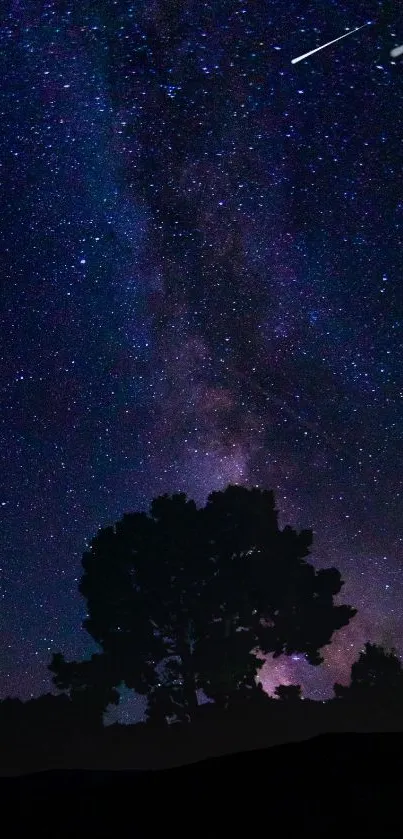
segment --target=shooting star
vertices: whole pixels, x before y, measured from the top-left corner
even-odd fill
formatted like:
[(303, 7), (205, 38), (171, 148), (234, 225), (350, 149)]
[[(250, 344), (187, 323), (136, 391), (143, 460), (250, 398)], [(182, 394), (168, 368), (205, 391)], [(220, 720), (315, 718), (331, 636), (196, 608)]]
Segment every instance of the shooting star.
[(356, 32), (368, 25), (371, 25), (372, 21), (368, 21), (363, 25), (355, 29), (350, 31), (339, 37), (298, 57), (294, 59), (290, 63), (295, 64), (301, 61), (319, 51)]

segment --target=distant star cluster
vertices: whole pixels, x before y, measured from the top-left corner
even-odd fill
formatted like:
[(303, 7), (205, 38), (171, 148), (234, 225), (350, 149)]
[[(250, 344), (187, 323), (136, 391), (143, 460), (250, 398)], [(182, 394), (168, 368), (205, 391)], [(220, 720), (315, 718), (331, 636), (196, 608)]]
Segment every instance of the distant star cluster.
[[(274, 489), (281, 523), (314, 530), (313, 560), (318, 566), (337, 565), (346, 581), (341, 600), (359, 608), (358, 616), (332, 640), (323, 666), (314, 669), (299, 656), (266, 662), (261, 675), (269, 692), (280, 682), (300, 682), (305, 696), (326, 698), (335, 680), (344, 681), (365, 640), (394, 645), (403, 653), (402, 430), (403, 61), (390, 53), (403, 43), (403, 15), (399, 5), (375, 0), (289, 0), (138, 0), (45, 0), (9, 0), (0, 31), (0, 98), (2, 303), (1, 308), (1, 448), (0, 695), (30, 697), (52, 689), (47, 664), (54, 650), (74, 659), (95, 651), (81, 625), (86, 605), (77, 592), (83, 549), (99, 527), (114, 522), (126, 511), (147, 508), (155, 495), (183, 490), (202, 505), (210, 492), (234, 482)], [(370, 21), (372, 25), (292, 66), (292, 59)], [(141, 702), (132, 699), (132, 714), (141, 713)]]

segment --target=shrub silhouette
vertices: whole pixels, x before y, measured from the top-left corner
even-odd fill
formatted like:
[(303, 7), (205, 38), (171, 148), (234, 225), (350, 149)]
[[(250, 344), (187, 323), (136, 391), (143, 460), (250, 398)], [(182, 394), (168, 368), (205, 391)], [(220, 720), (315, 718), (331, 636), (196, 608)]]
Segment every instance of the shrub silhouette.
[(6, 754), (13, 754), (17, 752), (24, 755), (35, 754), (39, 752), (57, 750), (61, 744), (69, 743), (72, 737), (88, 731), (90, 723), (94, 716), (93, 709), (89, 717), (80, 707), (65, 695), (54, 695), (49, 693), (24, 702), (14, 698), (8, 698), (0, 702), (0, 736), (4, 751), (2, 757)]
[(403, 671), (401, 662), (394, 649), (388, 651), (382, 646), (367, 642), (357, 661), (352, 664), (350, 683), (347, 687), (335, 682), (334, 689), (336, 699), (343, 699), (359, 703), (402, 705), (403, 701)]
[(55, 674), (53, 679), (54, 683), (59, 689), (68, 691), (71, 704), (79, 720), (86, 721), (87, 727), (93, 728), (102, 727), (103, 715), (109, 704), (119, 704), (119, 691), (111, 685), (112, 665), (107, 656), (96, 654), (92, 655), (91, 659), (80, 662), (66, 662), (61, 654), (54, 654), (49, 669)]
[(290, 685), (281, 684), (276, 687), (274, 693), (280, 700), (288, 702), (294, 702), (302, 700), (301, 691), (301, 685), (290, 684)]

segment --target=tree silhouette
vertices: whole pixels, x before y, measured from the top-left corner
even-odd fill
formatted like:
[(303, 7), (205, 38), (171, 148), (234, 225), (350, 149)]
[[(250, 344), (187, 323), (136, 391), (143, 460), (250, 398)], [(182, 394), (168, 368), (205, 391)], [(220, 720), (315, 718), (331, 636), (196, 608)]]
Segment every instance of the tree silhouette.
[(343, 585), (339, 572), (335, 568), (317, 571), (305, 560), (312, 542), (312, 531), (305, 530), (298, 534), (290, 526), (280, 531), (273, 492), (232, 486), (224, 492), (211, 493), (205, 509), (201, 511), (205, 532), (209, 534), (210, 555), (218, 570), (208, 590), (210, 617), (204, 625), (195, 649), (195, 658), (206, 695), (226, 705), (233, 692), (241, 688), (253, 691), (256, 686), (256, 673), (263, 663), (255, 654), (258, 650), (278, 656), (298, 652), (305, 653), (312, 664), (321, 664), (320, 648), (330, 642), (334, 630), (347, 624), (356, 611), (348, 606), (334, 606), (333, 599)]
[(401, 662), (393, 648), (389, 651), (380, 645), (372, 644), (368, 642), (356, 662), (352, 664), (350, 686), (344, 686), (335, 682), (334, 689), (336, 698), (367, 702), (372, 701), (376, 703), (380, 701), (400, 704), (403, 700), (403, 671)]
[(234, 695), (252, 696), (257, 691), (256, 676), (263, 662), (256, 654), (258, 650), (276, 655), (303, 652), (312, 664), (321, 663), (320, 648), (330, 643), (333, 632), (347, 624), (357, 611), (349, 606), (334, 605), (333, 599), (343, 585), (339, 572), (334, 568), (316, 571), (306, 560), (312, 541), (312, 531), (296, 532), (289, 527), (279, 530), (273, 492), (230, 485), (225, 491), (212, 493), (201, 510), (183, 494), (159, 497), (152, 502), (150, 512), (127, 514), (113, 526), (98, 531), (82, 561), (84, 572), (79, 588), (87, 601), (88, 616), (83, 625), (104, 651), (91, 663), (66, 663), (61, 655), (54, 657), (51, 666), (58, 687), (72, 687), (76, 694), (81, 680), (88, 688), (94, 678), (94, 697), (105, 696), (121, 682), (150, 698), (150, 719), (161, 720), (171, 714), (178, 719), (191, 719), (198, 707), (197, 692), (199, 688), (223, 707), (228, 707)]
[(300, 701), (302, 699), (301, 692), (301, 686), (296, 684), (291, 684), (287, 685), (283, 684), (279, 684), (275, 689), (274, 693), (280, 700), (290, 702)]

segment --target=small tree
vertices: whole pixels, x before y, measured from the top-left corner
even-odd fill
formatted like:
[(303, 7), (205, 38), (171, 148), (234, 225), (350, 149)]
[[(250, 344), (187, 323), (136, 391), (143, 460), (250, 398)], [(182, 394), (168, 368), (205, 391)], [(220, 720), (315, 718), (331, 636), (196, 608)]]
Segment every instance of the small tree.
[(302, 699), (301, 690), (301, 685), (293, 684), (285, 685), (287, 684), (280, 684), (275, 688), (274, 693), (281, 701), (292, 702), (300, 701)]
[(352, 665), (350, 683), (347, 687), (335, 682), (334, 689), (336, 698), (363, 702), (402, 703), (403, 699), (403, 671), (400, 659), (393, 648), (389, 651), (379, 645), (367, 642), (357, 661)]
[(55, 674), (53, 680), (58, 689), (66, 692), (76, 712), (77, 723), (89, 728), (99, 728), (103, 722), (103, 715), (109, 704), (118, 704), (120, 697), (117, 687), (120, 681), (115, 668), (106, 655), (96, 654), (92, 655), (91, 659), (78, 662), (66, 662), (63, 655), (59, 653), (54, 655), (48, 669)]

